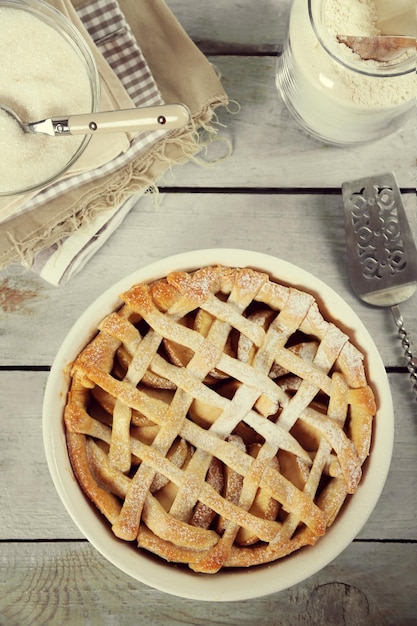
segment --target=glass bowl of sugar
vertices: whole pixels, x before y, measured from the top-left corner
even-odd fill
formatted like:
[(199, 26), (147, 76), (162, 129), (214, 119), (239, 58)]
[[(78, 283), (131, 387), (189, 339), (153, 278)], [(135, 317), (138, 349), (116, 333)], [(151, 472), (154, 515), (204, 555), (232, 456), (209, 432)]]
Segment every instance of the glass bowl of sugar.
[[(0, 57), (2, 61), (2, 70), (0, 76), (0, 104), (12, 109), (24, 122), (33, 122), (53, 117), (98, 111), (100, 103), (100, 80), (95, 62), (86, 40), (68, 18), (42, 0), (0, 0)], [(64, 175), (74, 165), (86, 148), (91, 137), (79, 135), (56, 137), (40, 134), (24, 133), (16, 121), (0, 108), (0, 196), (10, 196), (40, 189), (51, 184)]]

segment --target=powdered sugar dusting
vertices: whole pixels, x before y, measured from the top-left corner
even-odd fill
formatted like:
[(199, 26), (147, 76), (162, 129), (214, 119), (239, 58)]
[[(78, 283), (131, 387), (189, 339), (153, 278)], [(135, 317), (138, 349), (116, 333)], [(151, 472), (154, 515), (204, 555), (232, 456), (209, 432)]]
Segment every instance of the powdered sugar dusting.
[[(96, 339), (77, 361), (67, 412), (68, 427), (76, 431), (78, 423), (85, 425), (83, 435), (107, 441), (102, 453), (108, 455), (108, 444), (118, 443), (109, 458), (116, 466), (129, 445), (132, 455), (131, 483), (121, 515), (112, 528), (118, 536), (131, 539), (140, 524), (153, 534), (152, 544), (157, 554), (188, 563), (192, 569), (211, 573), (230, 563), (245, 566), (270, 560), (293, 549), (292, 540), (312, 543), (325, 532), (326, 520), (337, 515), (330, 491), (335, 476), (346, 492), (354, 492), (361, 477), (361, 464), (367, 453), (372, 421), (372, 402), (356, 377), (359, 353), (343, 332), (323, 318), (312, 296), (294, 288), (286, 289), (286, 303), (282, 306), (283, 289), (270, 307), (252, 302), (261, 292), (271, 298), (275, 290), (266, 288), (265, 275), (217, 267), (192, 275), (185, 272), (170, 274), (169, 293), (164, 295), (164, 281), (158, 282), (157, 303), (175, 303), (166, 311), (156, 306), (150, 290), (135, 287), (126, 293), (123, 323), (110, 317)], [(193, 352), (183, 363), (177, 362), (161, 342), (162, 336)], [(169, 380), (174, 389), (168, 392), (145, 377), (147, 367), (162, 380)], [(243, 332), (250, 340), (254, 356), (249, 359), (246, 345), (240, 360), (237, 347)], [(108, 394), (101, 407), (100, 394), (94, 394), (90, 406), (88, 384), (97, 384)], [(199, 310), (210, 311), (209, 325), (195, 321)], [(133, 316), (139, 326), (130, 328), (129, 303), (144, 319)], [(176, 461), (175, 446), (180, 440), (185, 447), (180, 461)], [(349, 374), (359, 387), (354, 389), (344, 371), (350, 364), (353, 369)], [(241, 546), (239, 542), (255, 542), (252, 552)], [(278, 360), (275, 377), (271, 376), (271, 363)], [(135, 337), (136, 351), (129, 349), (129, 341)], [(195, 301), (207, 292), (199, 308)], [(140, 427), (140, 420), (146, 420), (146, 431)], [(180, 315), (195, 306), (185, 319)], [(88, 494), (92, 483), (83, 485)], [(85, 377), (78, 375), (80, 363)], [(81, 462), (74, 452), (73, 463)], [(252, 340), (260, 332), (258, 344)], [(303, 528), (309, 528), (303, 540)], [(81, 421), (73, 415), (84, 415)]]

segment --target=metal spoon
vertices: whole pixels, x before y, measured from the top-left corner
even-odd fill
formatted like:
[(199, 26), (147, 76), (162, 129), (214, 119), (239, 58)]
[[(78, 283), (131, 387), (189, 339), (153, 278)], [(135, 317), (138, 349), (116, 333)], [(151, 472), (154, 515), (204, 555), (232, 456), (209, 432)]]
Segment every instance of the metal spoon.
[(14, 111), (4, 104), (0, 104), (0, 110), (4, 111), (16, 121), (25, 133), (38, 133), (52, 136), (71, 135), (85, 135), (98, 133), (127, 132), (168, 129), (176, 129), (184, 127), (191, 120), (190, 110), (183, 104), (162, 105), (153, 107), (146, 107), (113, 111), (71, 115), (67, 117), (55, 117), (33, 122), (24, 122)]
[(340, 43), (344, 43), (356, 53), (364, 60), (388, 61), (392, 60), (401, 55), (408, 49), (416, 48), (416, 39), (408, 36), (387, 35), (373, 36), (368, 37), (360, 36), (352, 36), (338, 35), (337, 38)]

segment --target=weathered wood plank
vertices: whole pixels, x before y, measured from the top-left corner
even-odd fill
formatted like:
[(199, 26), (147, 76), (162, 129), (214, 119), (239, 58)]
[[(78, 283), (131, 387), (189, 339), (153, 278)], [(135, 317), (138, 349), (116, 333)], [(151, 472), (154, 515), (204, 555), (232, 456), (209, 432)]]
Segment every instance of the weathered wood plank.
[(0, 607), (3, 623), (8, 626), (21, 626), (97, 624), (110, 624), (162, 626), (191, 624), (204, 626), (208, 623), (227, 626), (253, 626), (254, 622), (269, 626), (297, 626), (331, 624), (335, 626), (350, 624), (357, 626), (394, 626), (415, 624), (417, 605), (415, 593), (415, 581), (417, 573), (417, 545), (366, 543), (354, 543), (332, 563), (308, 580), (280, 593), (253, 600), (221, 603), (194, 601), (174, 597), (152, 589), (132, 579), (112, 566), (87, 543), (12, 543), (0, 545), (1, 591)]
[[(223, 57), (209, 57), (220, 71), (225, 89), (230, 99), (238, 103), (240, 110), (234, 114), (227, 113), (223, 108), (218, 110), (219, 120), (226, 128), (220, 128), (219, 135), (231, 141), (233, 148), (232, 156), (222, 163), (223, 174), (215, 166), (198, 171), (193, 164), (186, 164), (176, 169), (172, 184), (176, 186), (267, 187), (315, 187), (340, 188), (341, 182), (388, 171), (396, 172), (400, 186), (410, 188), (415, 187), (415, 157), (416, 123), (415, 114), (410, 114), (407, 124), (395, 133), (376, 142), (347, 149), (324, 144), (310, 137), (300, 129), (287, 110), (277, 92), (275, 82), (275, 57)], [(225, 146), (220, 142), (208, 150), (213, 157), (225, 154)], [(237, 109), (232, 103), (231, 109)]]
[[(158, 259), (187, 250), (206, 248), (230, 247), (256, 250), (287, 260), (321, 278), (342, 296), (370, 329), (386, 366), (398, 366), (403, 364), (402, 350), (390, 311), (365, 305), (352, 294), (347, 276), (342, 204), (340, 195), (206, 194), (169, 193), (160, 195), (157, 206), (151, 197), (142, 198), (126, 219), (124, 223), (78, 275), (66, 286), (59, 288), (52, 287), (31, 273), (27, 273), (15, 279), (6, 272), (0, 278), (0, 365), (50, 365), (60, 345), (72, 325), (91, 302), (107, 288), (136, 269)], [(417, 324), (416, 296), (401, 307), (410, 333), (415, 335)], [(407, 194), (406, 201), (413, 230), (417, 234), (417, 222), (414, 194)]]
[[(233, 143), (233, 154), (224, 170), (225, 180), (220, 179), (218, 168), (208, 168), (195, 174), (192, 164), (177, 169), (174, 185), (181, 186), (311, 187), (338, 187), (345, 180), (363, 176), (365, 163), (367, 175), (394, 170), (402, 187), (415, 187), (414, 167), (415, 162), (416, 120), (413, 114), (405, 127), (389, 137), (369, 145), (346, 149), (327, 146), (307, 136), (292, 119), (278, 95), (275, 83), (276, 56), (261, 56), (266, 52), (280, 49), (285, 39), (288, 17), (291, 4), (290, 0), (253, 2), (225, 3), (220, 0), (208, 3), (188, 2), (181, 0), (170, 0), (169, 6), (191, 38), (198, 44), (220, 71), (225, 88), (230, 98), (239, 104), (241, 110), (234, 115), (219, 110), (219, 121), (226, 126), (221, 134)], [(134, 33), (136, 24), (141, 20), (136, 0), (121, 0), (120, 4)], [(225, 153), (226, 146), (220, 144), (211, 153), (213, 158)], [(241, 179), (244, 170), (246, 180)]]
[[(0, 449), (2, 453), (0, 479), (0, 540), (25, 540), (82, 538), (62, 505), (50, 478), (43, 449), (41, 416), (44, 387), (47, 379), (47, 372), (0, 371)], [(417, 494), (415, 488), (417, 460), (417, 449), (415, 445), (415, 418), (408, 379), (405, 374), (391, 374), (389, 377), (394, 401), (396, 425), (395, 446), (390, 473), (383, 493), (371, 518), (360, 533), (361, 539), (388, 540), (417, 539), (417, 528), (415, 522), (415, 512), (417, 508)]]
[[(245, 2), (233, 3), (216, 0), (209, 3), (190, 3), (185, 0), (168, 0), (167, 4), (178, 19), (187, 33), (197, 44), (204, 42), (209, 51), (220, 44), (224, 44), (233, 50), (234, 44), (249, 48), (254, 54), (257, 49), (260, 53), (266, 49), (280, 49), (285, 40), (288, 20), (292, 0), (261, 0), (256, 3)], [(122, 0), (121, 5), (128, 16), (128, 20), (132, 20), (132, 0)], [(141, 18), (136, 12), (136, 20)]]
[[(183, 0), (170, 0), (169, 5), (188, 34), (201, 48), (220, 71), (224, 86), (230, 99), (238, 103), (240, 111), (233, 115), (223, 110), (218, 111), (222, 135), (233, 144), (233, 156), (227, 160), (221, 175), (216, 167), (197, 171), (193, 165), (185, 165), (176, 170), (175, 179), (171, 184), (178, 186), (273, 187), (339, 187), (343, 181), (363, 176), (365, 163), (367, 175), (395, 170), (401, 187), (414, 187), (416, 124), (415, 115), (411, 114), (406, 126), (387, 138), (367, 145), (346, 149), (324, 145), (306, 135), (293, 120), (278, 95), (275, 83), (276, 50), (280, 50), (285, 39), (291, 0), (263, 0), (259, 3), (225, 3), (218, 0), (208, 3), (190, 3)], [(141, 16), (135, 0), (121, 0), (120, 4), (134, 33)], [(208, 153), (214, 158), (226, 154), (227, 145), (219, 143)], [(269, 51), (273, 52), (273, 56), (262, 56)]]
[[(206, 51), (211, 51), (225, 48), (229, 50), (234, 49), (238, 46), (240, 50), (250, 50), (254, 53), (266, 50), (274, 50), (280, 48), (285, 37), (291, 0), (260, 0), (256, 3), (241, 2), (237, 4), (220, 0), (212, 0), (208, 3), (196, 2), (189, 2), (185, 0), (167, 0), (168, 5), (189, 36), (194, 41)], [(120, 7), (133, 31), (140, 20), (140, 11), (137, 0), (119, 0)], [(85, 0), (72, 0), (74, 7), (83, 4)]]
[[(166, 188), (213, 189), (213, 193), (162, 193), (157, 207), (151, 198), (143, 198), (106, 245), (68, 286), (56, 289), (29, 273), (14, 278), (10, 271), (0, 274), (0, 366), (49, 366), (67, 332), (83, 310), (111, 284), (137, 268), (159, 258), (185, 250), (210, 247), (249, 248), (282, 257), (321, 277), (344, 297), (371, 330), (386, 366), (402, 366), (402, 353), (390, 313), (364, 306), (351, 292), (346, 273), (342, 211), (340, 194), (281, 194), (284, 189), (303, 188), (339, 190), (342, 181), (389, 170), (395, 171), (402, 188), (415, 187), (415, 119), (410, 116), (408, 125), (390, 137), (370, 145), (346, 150), (325, 146), (308, 137), (294, 123), (277, 95), (275, 84), (275, 54), (282, 46), (291, 0), (227, 3), (217, 0), (208, 3), (168, 0), (169, 5), (188, 33), (219, 69), (229, 97), (239, 103), (240, 110), (236, 115), (219, 109), (219, 135), (232, 143), (232, 156), (212, 167), (199, 167), (193, 162), (175, 169), (159, 183)], [(50, 479), (42, 444), (41, 413), (47, 371), (0, 371), (0, 447), (2, 451), (0, 479), (0, 623), (9, 626), (56, 624), (205, 624), (209, 623), (245, 626), (259, 621), (267, 626), (313, 624), (416, 625), (417, 528), (415, 522), (417, 449), (415, 443), (415, 407), (408, 374), (389, 374), (394, 403), (396, 424), (394, 454), (386, 486), (375, 510), (356, 541), (328, 567), (304, 583), (282, 593), (246, 602), (213, 604), (176, 599), (135, 582), (105, 561), (82, 537), (64, 509)], [(417, 326), (416, 296), (402, 307), (407, 326), (414, 337)], [(137, 0), (119, 0), (133, 29), (140, 18)], [(217, 141), (208, 150), (207, 161), (223, 157), (228, 147), (225, 142)], [(406, 200), (411, 226), (417, 232), (415, 194), (408, 194)], [(248, 193), (215, 193), (223, 187)], [(280, 190), (279, 194), (264, 194), (268, 189)]]

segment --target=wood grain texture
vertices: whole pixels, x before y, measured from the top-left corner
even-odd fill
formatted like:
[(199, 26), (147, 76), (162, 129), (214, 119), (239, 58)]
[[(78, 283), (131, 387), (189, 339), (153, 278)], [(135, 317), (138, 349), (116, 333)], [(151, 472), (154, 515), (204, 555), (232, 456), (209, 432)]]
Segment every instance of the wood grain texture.
[[(416, 127), (414, 116), (395, 134), (372, 144), (346, 149), (334, 148), (315, 141), (297, 127), (279, 98), (275, 84), (275, 63), (284, 41), (291, 0), (258, 0), (194, 2), (187, 0), (166, 0), (186, 31), (221, 73), (223, 83), (232, 102), (230, 110), (218, 109), (218, 139), (201, 156), (202, 160), (174, 168), (159, 181), (160, 197), (143, 197), (106, 244), (68, 285), (55, 289), (30, 272), (15, 268), (0, 273), (0, 626), (88, 625), (97, 626), (161, 625), (278, 626), (417, 626), (416, 580), (417, 576), (417, 437), (416, 406), (391, 312), (364, 305), (353, 294), (348, 284), (340, 187), (344, 181), (393, 170), (402, 188), (412, 230), (417, 239), (417, 219), (415, 189)], [(42, 438), (42, 403), (48, 370), (62, 341), (85, 308), (110, 286), (134, 270), (169, 255), (190, 249), (225, 247), (252, 249), (285, 259), (322, 278), (345, 299), (370, 330), (389, 374), (395, 413), (395, 439), (393, 457), (385, 488), (375, 510), (356, 539), (335, 561), (303, 583), (285, 591), (245, 602), (209, 603), (177, 599), (137, 582), (110, 565), (80, 534), (57, 495), (47, 467)], [(407, 328), (417, 344), (417, 294), (401, 307)], [(139, 0), (118, 0), (133, 30), (140, 20)], [(232, 155), (223, 160), (231, 145)], [(86, 0), (72, 0), (76, 6)]]
[[(285, 38), (290, 8), (292, 0), (259, 0), (255, 3), (245, 2), (234, 3), (221, 0), (211, 0), (207, 3), (184, 0), (167, 0), (167, 4), (189, 36), (194, 41), (208, 53), (218, 49), (224, 49), (249, 53), (254, 53), (265, 50), (279, 50)], [(140, 21), (140, 3), (136, 0), (120, 0), (119, 4), (134, 33), (135, 25)], [(72, 0), (74, 7), (83, 4), (86, 0)]]
[[(291, 0), (232, 3), (216, 0), (206, 3), (171, 0), (168, 4), (190, 37), (197, 43), (204, 41), (203, 49), (220, 72), (225, 90), (232, 101), (231, 113), (222, 108), (218, 110), (220, 136), (233, 146), (233, 158), (228, 159), (227, 166), (198, 168), (192, 163), (176, 168), (174, 176), (160, 183), (178, 187), (306, 188), (311, 187), (339, 188), (343, 181), (363, 177), (365, 163), (367, 175), (395, 170), (401, 188), (415, 188), (416, 118), (411, 113), (406, 125), (390, 136), (373, 143), (347, 149), (325, 145), (308, 136), (295, 123), (278, 95), (275, 83), (276, 55), (264, 56), (265, 49), (280, 48), (284, 42)], [(140, 5), (134, 0), (121, 0), (120, 4), (134, 33), (136, 24), (140, 19)], [(219, 140), (209, 150), (207, 160), (220, 158), (227, 153), (228, 144)], [(225, 55), (225, 47), (230, 52)]]
[(249, 626), (258, 623), (269, 626), (321, 626), (328, 624), (335, 626), (410, 626), (415, 623), (416, 607), (415, 588), (417, 545), (365, 544), (356, 541), (332, 563), (308, 580), (280, 593), (248, 601), (219, 603), (195, 601), (172, 597), (135, 581), (112, 566), (87, 543), (34, 543), (8, 544), (0, 546), (1, 553), (2, 611), (1, 623), (8, 626), (83, 625), (130, 626), (135, 624), (151, 626), (182, 626), (186, 625)]
[[(343, 211), (341, 194), (270, 194), (260, 193), (164, 193), (156, 200), (148, 196), (141, 199), (125, 220), (123, 227), (117, 230), (106, 244), (68, 285), (58, 289), (49, 285), (30, 272), (0, 279), (0, 340), (0, 366), (28, 365), (35, 366), (49, 366), (65, 336), (83, 311), (106, 289), (135, 270), (158, 259), (188, 250), (225, 247), (251, 249), (284, 259), (320, 277), (346, 300), (372, 333), (385, 365), (393, 367), (403, 365), (403, 354), (391, 313), (387, 310), (365, 305), (352, 294), (347, 275)], [(417, 328), (417, 294), (400, 308), (412, 335)], [(417, 236), (417, 225), (414, 194), (406, 194), (405, 199), (412, 228)]]
[[(416, 118), (412, 112), (409, 116), (406, 125), (395, 133), (376, 142), (346, 149), (321, 143), (310, 137), (298, 127), (279, 97), (275, 84), (275, 57), (220, 57), (209, 57), (221, 73), (225, 89), (230, 99), (238, 103), (239, 109), (232, 103), (233, 114), (219, 108), (218, 116), (221, 124), (221, 136), (227, 138), (233, 145), (233, 156), (227, 162), (223, 180), (219, 178), (218, 167), (209, 167), (197, 172), (191, 163), (175, 170), (175, 176), (171, 184), (177, 186), (200, 186), (288, 188), (322, 187), (339, 189), (342, 182), (363, 177), (366, 163), (366, 176), (395, 170), (401, 188), (415, 188), (415, 162)], [(209, 156), (214, 159), (226, 151), (220, 142), (209, 149)]]

